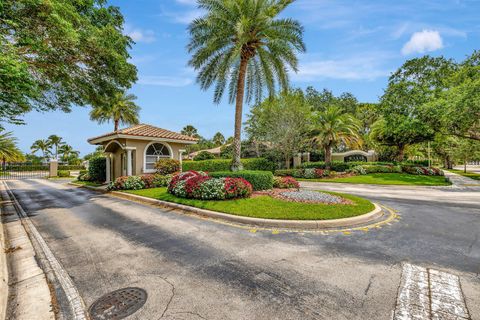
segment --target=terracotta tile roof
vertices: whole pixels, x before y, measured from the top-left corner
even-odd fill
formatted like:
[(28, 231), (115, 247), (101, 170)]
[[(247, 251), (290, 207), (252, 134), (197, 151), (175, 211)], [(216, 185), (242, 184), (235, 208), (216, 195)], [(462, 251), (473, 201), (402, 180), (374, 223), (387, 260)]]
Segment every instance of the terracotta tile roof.
[(122, 129), (99, 136), (88, 139), (90, 141), (111, 136), (120, 135), (128, 135), (133, 137), (137, 136), (139, 137), (143, 137), (160, 138), (177, 140), (190, 141), (196, 141), (199, 139), (185, 135), (167, 130), (150, 125), (146, 124), (139, 124), (131, 127)]

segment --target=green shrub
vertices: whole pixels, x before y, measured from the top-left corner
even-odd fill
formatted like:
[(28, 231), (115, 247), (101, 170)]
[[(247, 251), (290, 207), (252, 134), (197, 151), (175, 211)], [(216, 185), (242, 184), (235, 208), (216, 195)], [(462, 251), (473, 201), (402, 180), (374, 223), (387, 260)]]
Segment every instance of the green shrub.
[(155, 168), (158, 174), (163, 175), (172, 174), (176, 172), (180, 171), (180, 163), (178, 160), (172, 159), (159, 159), (155, 164)]
[(275, 176), (285, 177), (289, 176), (299, 178), (303, 178), (304, 176), (304, 170), (302, 169), (278, 169), (280, 170), (275, 170)]
[(153, 187), (167, 187), (169, 184), (172, 178), (172, 175), (165, 175), (155, 174), (153, 180)]
[(85, 167), (82, 165), (59, 165), (58, 168), (60, 170), (85, 170)]
[(367, 174), (372, 173), (401, 173), (402, 171), (401, 167), (400, 166), (386, 165), (362, 165), (363, 168)]
[(319, 168), (307, 168), (305, 169), (298, 169), (276, 170), (275, 172), (275, 176), (280, 176), (284, 177), (289, 176), (297, 178), (313, 179), (325, 177), (329, 176), (332, 173), (328, 170)]
[(70, 177), (70, 171), (66, 170), (58, 170), (57, 175), (59, 177)]
[(110, 182), (110, 183), (107, 188), (109, 190), (137, 190), (144, 189), (145, 187), (145, 183), (141, 176), (122, 176), (117, 178), (114, 182)]
[[(229, 171), (231, 168), (231, 159), (213, 159), (215, 160), (192, 161), (183, 161), (183, 171), (203, 171), (208, 172)], [(248, 159), (242, 159), (241, 161), (243, 165), (245, 170), (250, 170), (271, 171), (273, 172), (276, 166), (273, 162), (263, 158), (250, 158)]]
[(297, 188), (297, 190), (300, 186), (298, 181), (291, 177), (274, 177), (274, 187), (277, 188), (285, 189), (292, 188)]
[(98, 157), (96, 157), (89, 160), (89, 164), (88, 173), (91, 181), (104, 182), (106, 179), (106, 158), (102, 156)]
[[(339, 172), (344, 172), (353, 167), (357, 165), (353, 162), (346, 162), (334, 161), (330, 163), (330, 170), (336, 171)], [(305, 163), (301, 166), (304, 168), (311, 168), (326, 169), (327, 166), (326, 166), (325, 162), (307, 162), (309, 163)], [(361, 163), (365, 164), (365, 161)]]
[(272, 172), (268, 171), (258, 171), (244, 170), (242, 171), (233, 172), (229, 171), (219, 172), (215, 172), (208, 174), (212, 177), (217, 178), (225, 177), (242, 178), (248, 181), (252, 186), (254, 191), (273, 189), (273, 176)]
[(207, 151), (201, 151), (192, 159), (195, 161), (201, 161), (206, 160), (215, 159), (215, 155)]

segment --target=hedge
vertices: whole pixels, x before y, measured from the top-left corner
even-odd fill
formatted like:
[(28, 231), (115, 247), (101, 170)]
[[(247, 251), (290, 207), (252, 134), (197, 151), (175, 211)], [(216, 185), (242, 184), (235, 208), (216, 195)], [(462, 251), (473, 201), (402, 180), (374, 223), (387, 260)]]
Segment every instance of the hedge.
[(58, 170), (57, 175), (59, 177), (70, 177), (70, 171), (68, 170)]
[[(183, 171), (188, 171), (192, 170), (197, 171), (213, 172), (224, 171), (229, 171), (231, 168), (231, 159), (212, 159), (214, 160), (192, 161), (184, 161), (182, 167)], [(273, 172), (276, 167), (275, 163), (266, 159), (262, 158), (249, 158), (247, 159), (240, 159), (243, 165), (245, 170), (252, 170), (269, 171)]]
[(59, 165), (58, 168), (58, 170), (85, 170), (85, 167), (81, 165)]
[(102, 182), (106, 181), (106, 158), (104, 157), (96, 157), (89, 160), (89, 165), (88, 174), (91, 181)]
[(249, 182), (252, 186), (254, 191), (272, 189), (274, 180), (273, 175), (271, 171), (258, 171), (245, 170), (241, 171), (233, 172), (229, 171), (219, 172), (214, 172), (209, 174), (211, 177), (218, 178), (224, 177), (243, 178)]

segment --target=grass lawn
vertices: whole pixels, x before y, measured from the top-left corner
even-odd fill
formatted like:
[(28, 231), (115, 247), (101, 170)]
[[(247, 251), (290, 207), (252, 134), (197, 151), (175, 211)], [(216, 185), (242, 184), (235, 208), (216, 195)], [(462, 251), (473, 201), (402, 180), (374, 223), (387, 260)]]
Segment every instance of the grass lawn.
[(374, 205), (369, 201), (365, 199), (350, 195), (342, 194), (336, 194), (355, 202), (351, 205), (331, 205), (289, 202), (267, 196), (260, 196), (252, 198), (232, 200), (211, 201), (179, 198), (168, 193), (166, 188), (151, 188), (153, 189), (133, 190), (123, 191), (125, 192), (165, 201), (173, 202), (205, 209), (237, 215), (251, 217), (274, 219), (299, 220), (325, 220), (351, 217), (367, 213), (374, 209)]
[(73, 180), (72, 183), (80, 185), (82, 185), (96, 187), (102, 186), (102, 184), (100, 183), (88, 181), (85, 181)]
[(407, 185), (430, 186), (441, 186), (450, 185), (443, 176), (431, 176), (415, 175), (400, 173), (373, 173), (371, 174), (354, 176), (339, 178), (310, 179), (297, 179), (303, 181), (328, 182), (342, 183), (363, 184), (395, 185)]
[(480, 174), (472, 172), (468, 172), (467, 170), (466, 174), (463, 170), (449, 169), (448, 171), (464, 176), (472, 179), (479, 180), (480, 180)]

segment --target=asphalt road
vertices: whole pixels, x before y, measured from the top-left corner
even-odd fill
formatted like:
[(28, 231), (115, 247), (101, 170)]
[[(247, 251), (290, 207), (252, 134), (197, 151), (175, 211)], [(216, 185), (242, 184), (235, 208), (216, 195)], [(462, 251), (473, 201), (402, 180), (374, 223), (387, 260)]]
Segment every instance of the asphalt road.
[[(72, 278), (87, 306), (106, 293), (122, 287), (136, 286), (147, 290), (148, 300), (144, 307), (128, 319), (390, 319), (396, 304), (404, 263), (442, 270), (459, 276), (462, 290), (472, 319), (480, 319), (480, 191), (471, 188), (367, 187), (322, 184), (322, 189), (339, 190), (362, 195), (397, 210), (401, 219), (381, 228), (324, 234), (313, 232), (281, 232), (241, 228), (110, 197), (61, 183), (42, 180), (7, 181), (7, 183), (57, 258)], [(309, 187), (318, 188), (318, 184)]]

